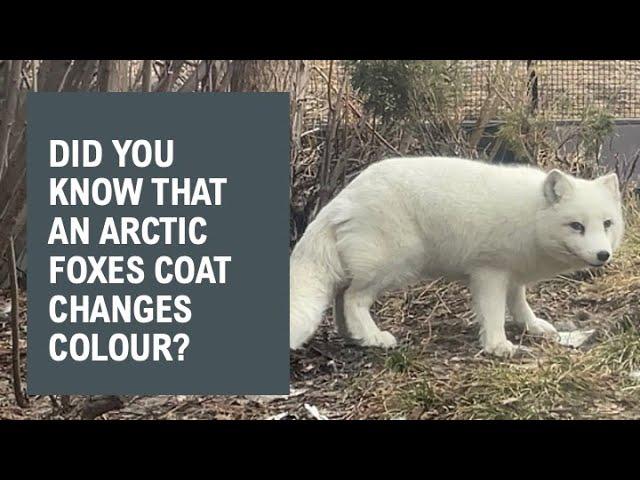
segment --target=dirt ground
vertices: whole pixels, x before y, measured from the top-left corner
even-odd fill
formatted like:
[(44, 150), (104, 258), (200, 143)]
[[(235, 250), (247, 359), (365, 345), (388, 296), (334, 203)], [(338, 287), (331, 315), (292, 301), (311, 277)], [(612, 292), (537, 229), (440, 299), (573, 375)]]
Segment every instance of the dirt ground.
[[(620, 419), (640, 418), (640, 252), (640, 222), (635, 215), (630, 221), (625, 242), (614, 262), (603, 270), (585, 271), (543, 282), (530, 290), (528, 296), (533, 309), (539, 316), (555, 323), (559, 330), (596, 330), (590, 339), (579, 348), (566, 347), (547, 340), (526, 336), (515, 324), (507, 324), (508, 337), (525, 348), (516, 358), (508, 360), (490, 358), (481, 353), (477, 337), (478, 329), (470, 309), (468, 290), (460, 285), (439, 280), (404, 291), (387, 295), (376, 303), (374, 313), (381, 327), (395, 333), (402, 346), (390, 352), (346, 346), (335, 333), (328, 318), (307, 348), (291, 355), (291, 395), (284, 397), (162, 396), (124, 398), (124, 407), (98, 417), (109, 419), (309, 419)], [(77, 418), (86, 397), (71, 397), (71, 406), (63, 410), (59, 398), (31, 397), (29, 408), (21, 409), (16, 405), (12, 388), (9, 319), (0, 317), (0, 419), (51, 418)], [(26, 327), (23, 317), (21, 346), (23, 367), (26, 353)]]

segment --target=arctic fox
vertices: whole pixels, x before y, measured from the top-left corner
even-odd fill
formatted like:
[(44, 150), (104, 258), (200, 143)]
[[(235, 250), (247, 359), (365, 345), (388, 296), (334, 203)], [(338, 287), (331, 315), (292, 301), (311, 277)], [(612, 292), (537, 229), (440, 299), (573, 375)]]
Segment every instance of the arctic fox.
[(504, 328), (505, 309), (532, 334), (557, 334), (552, 324), (535, 316), (525, 297), (525, 285), (564, 272), (605, 265), (621, 242), (624, 228), (617, 175), (612, 173), (590, 181), (576, 178), (554, 169), (547, 173), (532, 167), (495, 165), (464, 159), (440, 157), (390, 158), (369, 166), (320, 211), (293, 250), (290, 261), (290, 347), (298, 350), (313, 334), (333, 299), (337, 331), (352, 342), (363, 346), (394, 347), (397, 341), (391, 333), (379, 329), (372, 319), (369, 308), (380, 293), (426, 279), (442, 277), (465, 282), (469, 286), (480, 327), (480, 342), (485, 352), (499, 356), (511, 356), (517, 348), (507, 339)]

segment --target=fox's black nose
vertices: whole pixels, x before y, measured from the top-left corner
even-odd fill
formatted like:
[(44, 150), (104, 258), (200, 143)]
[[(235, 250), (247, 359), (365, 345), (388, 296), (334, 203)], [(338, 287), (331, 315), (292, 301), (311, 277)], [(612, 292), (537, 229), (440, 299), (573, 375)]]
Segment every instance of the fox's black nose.
[(608, 260), (610, 256), (610, 253), (606, 251), (601, 251), (597, 253), (597, 257), (600, 261), (604, 262)]

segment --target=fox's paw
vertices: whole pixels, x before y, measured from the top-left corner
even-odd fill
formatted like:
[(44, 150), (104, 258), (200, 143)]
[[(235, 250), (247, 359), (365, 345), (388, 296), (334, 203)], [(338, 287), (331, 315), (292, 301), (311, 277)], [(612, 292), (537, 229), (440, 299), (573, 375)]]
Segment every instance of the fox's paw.
[(540, 318), (536, 318), (533, 323), (528, 324), (526, 327), (528, 333), (534, 335), (542, 335), (546, 337), (553, 338), (558, 338), (558, 333), (555, 327), (550, 323)]
[(484, 346), (483, 351), (491, 355), (503, 358), (509, 358), (513, 356), (517, 351), (517, 347), (508, 340), (505, 339), (501, 341), (493, 343), (489, 343)]
[(390, 332), (386, 331), (378, 331), (373, 333), (365, 338), (357, 339), (351, 339), (351, 342), (364, 347), (379, 347), (387, 349), (395, 347), (397, 344), (397, 340)]

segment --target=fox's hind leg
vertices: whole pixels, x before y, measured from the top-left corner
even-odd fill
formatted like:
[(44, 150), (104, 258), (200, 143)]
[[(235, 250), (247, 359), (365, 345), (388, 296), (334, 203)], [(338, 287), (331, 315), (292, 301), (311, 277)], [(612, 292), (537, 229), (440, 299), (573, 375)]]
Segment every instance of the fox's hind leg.
[[(344, 327), (342, 334), (347, 338), (350, 343), (354, 343), (361, 346), (374, 346), (386, 348), (394, 347), (397, 343), (395, 337), (390, 333), (379, 329), (372, 318), (370, 313), (370, 309), (378, 293), (376, 289), (360, 285), (355, 281), (344, 291), (343, 300), (336, 300), (336, 306), (342, 304), (344, 315)], [(339, 332), (341, 328), (338, 322)]]
[(398, 284), (400, 279), (404, 278), (406, 267), (403, 263), (402, 250), (410, 250), (406, 240), (403, 244), (389, 239), (389, 233), (371, 225), (368, 219), (360, 221), (352, 220), (341, 224), (336, 233), (338, 250), (342, 263), (350, 281), (343, 293), (337, 292), (336, 310), (343, 312), (344, 316), (336, 315), (337, 328), (349, 342), (364, 346), (374, 346), (389, 348), (398, 344), (391, 333), (380, 330), (371, 317), (370, 309), (378, 294)]
[(524, 326), (529, 333), (535, 335), (548, 335), (553, 336), (557, 335), (557, 331), (552, 324), (542, 319), (536, 317), (526, 299), (525, 290), (525, 286), (513, 283), (509, 287), (507, 298), (507, 306), (513, 317), (515, 322)]

